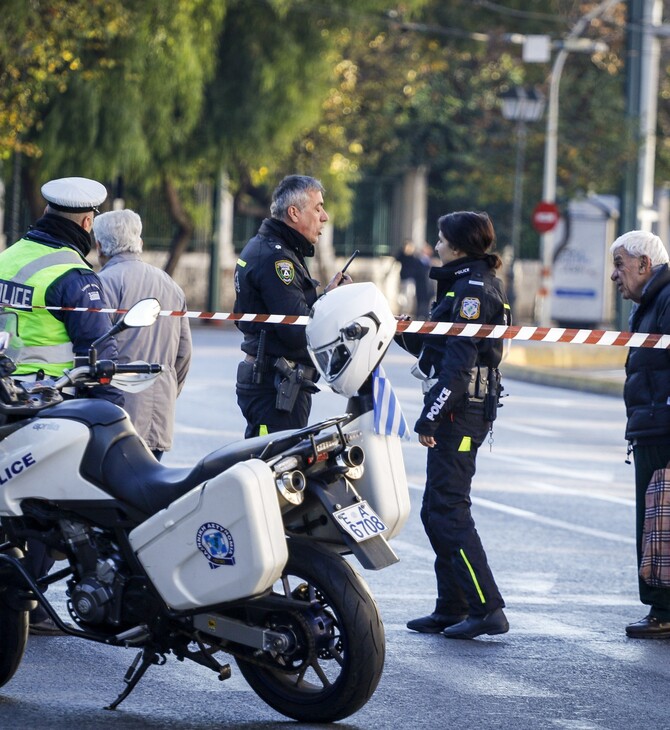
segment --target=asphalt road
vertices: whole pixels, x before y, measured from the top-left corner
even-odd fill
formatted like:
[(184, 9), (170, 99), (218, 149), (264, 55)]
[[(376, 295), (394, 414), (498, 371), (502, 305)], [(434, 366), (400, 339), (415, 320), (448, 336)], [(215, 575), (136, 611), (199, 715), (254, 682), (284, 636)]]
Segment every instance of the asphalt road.
[[(380, 686), (367, 705), (337, 728), (425, 728), (527, 730), (562, 727), (569, 730), (670, 729), (670, 641), (627, 640), (623, 626), (647, 613), (638, 602), (634, 563), (632, 466), (625, 465), (624, 412), (619, 398), (586, 394), (509, 380), (505, 384), (508, 395), (494, 429), (492, 445), (481, 448), (473, 491), (475, 520), (506, 603), (511, 630), (505, 635), (461, 642), (407, 631), (405, 621), (431, 611), (434, 599), (433, 557), (419, 520), (426, 450), (414, 439), (403, 446), (413, 509), (404, 531), (392, 542), (401, 562), (383, 571), (363, 573), (379, 604), (387, 635), (387, 660)], [(252, 693), (233, 664), (233, 677), (221, 684), (209, 670), (169, 659), (164, 667), (152, 667), (133, 694), (113, 713), (102, 709), (121, 689), (123, 675), (135, 651), (98, 646), (66, 638), (31, 638), (25, 659), (13, 681), (0, 690), (0, 728), (258, 728), (303, 727), (281, 717)], [(176, 444), (164, 463), (185, 466), (226, 442), (239, 438), (244, 426), (233, 396), (239, 336), (226, 326), (194, 329), (195, 359), (190, 377), (178, 404)], [(383, 362), (412, 425), (419, 411), (419, 383), (408, 375), (410, 359), (394, 346)], [(316, 396), (313, 421), (343, 412), (347, 402), (328, 391)], [(62, 605), (63, 595), (54, 590), (55, 603)]]

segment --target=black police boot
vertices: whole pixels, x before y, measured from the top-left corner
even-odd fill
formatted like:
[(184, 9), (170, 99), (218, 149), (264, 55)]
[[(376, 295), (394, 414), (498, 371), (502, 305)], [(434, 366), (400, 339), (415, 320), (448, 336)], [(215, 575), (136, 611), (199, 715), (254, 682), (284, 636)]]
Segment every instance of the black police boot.
[(482, 616), (471, 616), (459, 623), (446, 628), (441, 633), (448, 638), (465, 639), (471, 639), (484, 634), (492, 635), (505, 633), (509, 631), (509, 624), (503, 611), (500, 608)]
[(430, 615), (411, 620), (407, 624), (407, 628), (420, 633), (439, 633), (446, 628), (461, 622), (468, 617), (465, 615), (450, 615), (433, 612)]

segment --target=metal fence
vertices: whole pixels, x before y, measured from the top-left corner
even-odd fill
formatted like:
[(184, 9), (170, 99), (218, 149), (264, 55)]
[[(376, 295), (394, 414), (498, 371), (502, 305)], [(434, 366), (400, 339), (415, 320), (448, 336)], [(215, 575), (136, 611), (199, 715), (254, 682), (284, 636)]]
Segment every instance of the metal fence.
[[(394, 181), (386, 178), (367, 178), (356, 185), (351, 223), (344, 227), (335, 226), (333, 240), (335, 256), (348, 256), (357, 248), (363, 256), (377, 257), (392, 254), (397, 246), (396, 215), (393, 211), (393, 195)], [(111, 197), (105, 203), (106, 208), (129, 207), (136, 211), (143, 220), (143, 237), (146, 250), (159, 252), (168, 250), (177, 229), (161, 191), (157, 190), (145, 195), (130, 192), (126, 189), (124, 199)], [(195, 190), (194, 231), (187, 250), (190, 253), (209, 253), (212, 243), (215, 213), (213, 184), (200, 183)], [(0, 221), (8, 245), (18, 240), (33, 222), (28, 203), (20, 193), (21, 186), (16, 187), (12, 178), (6, 181), (4, 200), (0, 202), (0, 209), (4, 208), (4, 219)], [(235, 213), (233, 223), (233, 246), (237, 253), (245, 244), (256, 232), (262, 220), (261, 216)]]

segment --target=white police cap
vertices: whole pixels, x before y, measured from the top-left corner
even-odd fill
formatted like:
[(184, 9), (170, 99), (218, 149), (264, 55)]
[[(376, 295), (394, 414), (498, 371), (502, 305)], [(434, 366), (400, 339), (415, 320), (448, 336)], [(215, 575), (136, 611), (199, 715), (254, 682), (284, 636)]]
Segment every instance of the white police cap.
[(94, 180), (80, 177), (68, 177), (49, 181), (41, 187), (42, 196), (48, 201), (49, 205), (57, 210), (69, 212), (86, 212), (91, 210), (98, 212), (97, 207), (104, 202), (107, 196), (107, 191), (104, 185)]

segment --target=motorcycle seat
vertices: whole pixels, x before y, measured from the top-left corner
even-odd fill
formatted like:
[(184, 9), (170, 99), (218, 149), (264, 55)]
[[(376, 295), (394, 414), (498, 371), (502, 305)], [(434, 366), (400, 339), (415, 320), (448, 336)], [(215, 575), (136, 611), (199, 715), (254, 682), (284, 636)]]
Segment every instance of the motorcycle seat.
[(275, 433), (231, 443), (205, 456), (192, 468), (177, 468), (164, 465), (156, 460), (140, 437), (131, 433), (112, 444), (104, 455), (101, 470), (103, 489), (112, 496), (140, 511), (147, 516), (154, 514), (167, 506), (181, 496), (239, 462), (263, 455), (264, 459), (280, 453), (293, 443), (300, 440), (293, 430)]
[(231, 443), (205, 456), (193, 468), (179, 468), (166, 466), (157, 461), (137, 432), (123, 409), (105, 400), (71, 400), (41, 411), (41, 419), (62, 418), (83, 422), (90, 430), (90, 438), (81, 466), (82, 476), (101, 488), (108, 494), (136, 512), (133, 518), (145, 519), (159, 511), (184, 494), (221, 473), (236, 463), (256, 457), (268, 458), (280, 453), (304, 438), (304, 431), (287, 430)]

